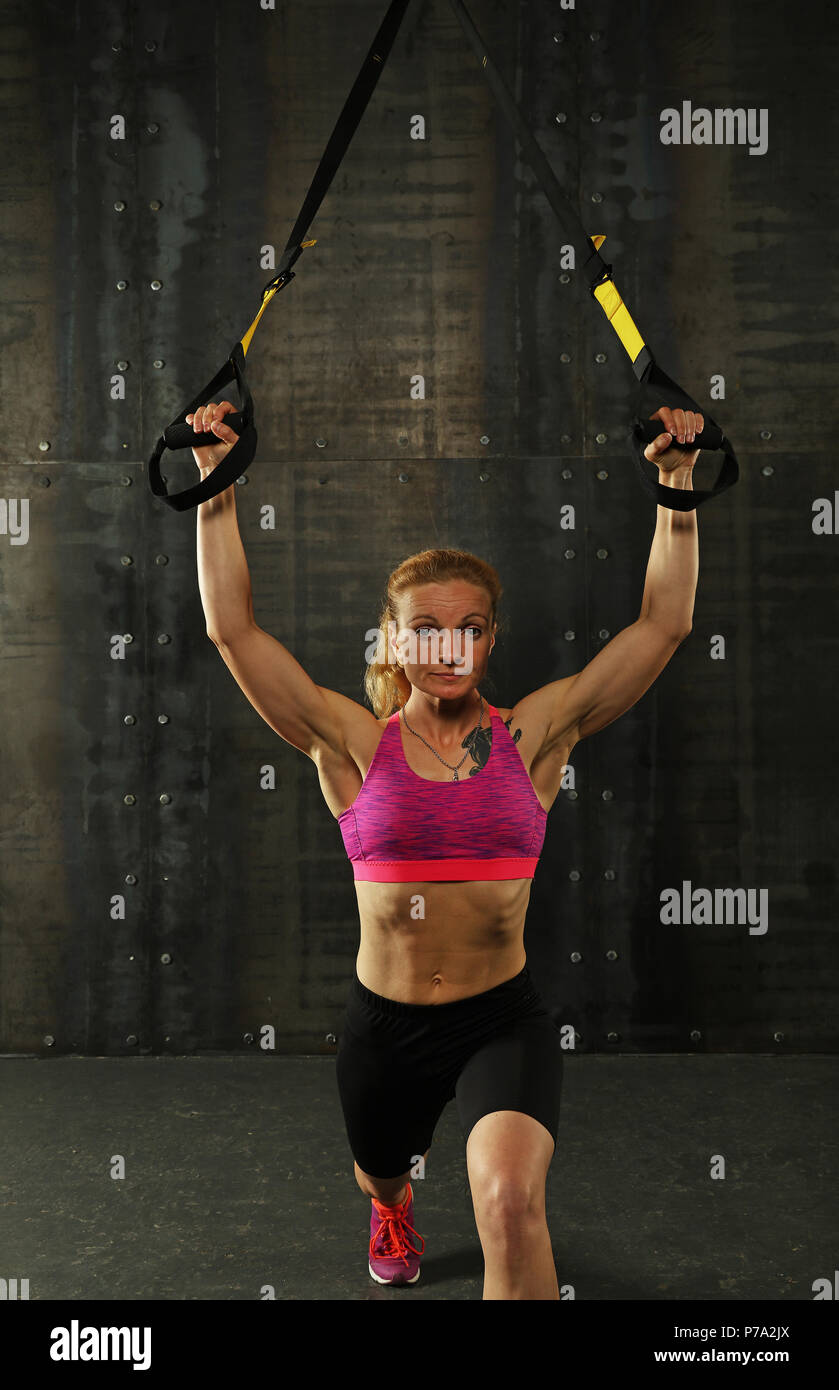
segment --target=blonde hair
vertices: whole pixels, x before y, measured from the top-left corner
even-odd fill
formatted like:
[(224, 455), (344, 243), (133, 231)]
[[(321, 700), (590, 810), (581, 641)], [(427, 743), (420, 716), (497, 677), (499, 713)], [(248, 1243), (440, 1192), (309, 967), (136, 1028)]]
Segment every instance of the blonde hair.
[[(388, 622), (398, 623), (398, 602), (410, 588), (424, 584), (452, 579), (462, 579), (486, 590), (491, 602), (490, 627), (496, 622), (496, 611), (502, 592), (499, 575), (493, 566), (467, 551), (448, 548), (426, 549), (405, 559), (388, 577), (379, 620), (379, 648), (388, 654)], [(412, 688), (402, 668), (393, 662), (374, 660), (367, 665), (364, 683), (366, 692), (377, 718), (389, 715), (407, 704)]]

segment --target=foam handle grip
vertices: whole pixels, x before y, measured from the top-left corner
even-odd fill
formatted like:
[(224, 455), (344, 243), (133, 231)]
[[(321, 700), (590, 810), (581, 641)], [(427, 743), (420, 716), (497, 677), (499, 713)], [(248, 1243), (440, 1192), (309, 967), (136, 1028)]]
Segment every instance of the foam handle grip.
[[(173, 450), (190, 447), (199, 448), (227, 443), (212, 431), (196, 434), (190, 425), (182, 422), (167, 426), (163, 436), (166, 448)], [(244, 427), (242, 412), (231, 412), (222, 417), (222, 422), (241, 437)]]
[[(689, 442), (679, 443), (677, 439), (673, 438), (670, 446), (689, 452), (700, 449), (715, 450), (722, 448), (723, 433), (719, 426), (708, 425)], [(635, 437), (639, 443), (649, 444), (664, 432), (664, 426), (660, 420), (640, 419), (635, 422)]]

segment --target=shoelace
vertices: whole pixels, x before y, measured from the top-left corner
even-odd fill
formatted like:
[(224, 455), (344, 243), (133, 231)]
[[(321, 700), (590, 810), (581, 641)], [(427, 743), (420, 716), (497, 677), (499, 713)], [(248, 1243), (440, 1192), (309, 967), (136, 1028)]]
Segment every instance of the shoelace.
[[(369, 1257), (383, 1257), (400, 1258), (407, 1264), (407, 1250), (411, 1251), (415, 1254), (422, 1255), (424, 1248), (424, 1240), (414, 1228), (400, 1215), (385, 1215), (381, 1217), (379, 1227), (369, 1240)], [(420, 1249), (415, 1248), (405, 1236), (405, 1231), (410, 1231), (420, 1242)], [(381, 1236), (381, 1245), (379, 1249), (375, 1248)]]

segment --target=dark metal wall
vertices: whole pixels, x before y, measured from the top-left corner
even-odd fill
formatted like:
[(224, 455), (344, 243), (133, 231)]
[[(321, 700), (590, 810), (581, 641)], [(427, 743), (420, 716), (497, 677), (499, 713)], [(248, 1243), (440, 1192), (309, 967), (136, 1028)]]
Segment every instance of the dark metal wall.
[[(145, 460), (162, 428), (220, 365), (259, 307), (265, 245), (279, 257), (335, 120), (386, 8), (385, 0), (218, 3), (4, 3), (0, 49), (3, 98), (0, 631), (0, 1047), (3, 1051), (120, 1053), (245, 1048), (273, 1025), (279, 1051), (332, 1052), (359, 935), (351, 872), (311, 763), (259, 720), (207, 639), (197, 586), (194, 513), (178, 515), (149, 495)], [(835, 1048), (835, 533), (814, 530), (816, 498), (839, 503), (832, 411), (835, 384), (835, 179), (837, 32), (828, 4), (525, 4), (473, 0), (471, 11), (590, 233), (605, 233), (618, 287), (659, 360), (724, 426), (740, 453), (741, 483), (699, 510), (700, 576), (693, 633), (638, 706), (573, 752), (576, 796), (562, 791), (552, 810), (525, 934), (531, 968), (557, 1018), (576, 1025), (584, 1049), (809, 1051)], [(494, 652), (489, 697), (501, 706), (581, 666), (638, 614), (655, 517), (624, 443), (635, 378), (601, 311), (559, 267), (561, 236), (445, 0), (414, 0), (369, 108), (316, 221), (293, 284), (269, 306), (248, 357), (261, 443), (236, 502), (259, 619), (320, 683), (363, 701), (364, 646), (388, 572), (406, 555), (430, 545), (461, 545), (491, 560), (503, 577), (505, 631)], [(769, 110), (769, 147), (662, 145), (659, 111), (683, 103)], [(683, 886), (766, 891), (768, 930), (754, 935), (746, 922), (662, 924), (660, 892)], [(195, 482), (194, 464), (165, 456), (171, 485)], [(710, 486), (717, 464), (703, 455), (696, 483)], [(577, 509), (573, 532), (558, 523), (565, 504)], [(264, 766), (276, 768), (276, 790), (259, 787)], [(715, 374), (725, 377), (725, 400), (709, 397)], [(28, 506), (28, 534), (11, 534)]]

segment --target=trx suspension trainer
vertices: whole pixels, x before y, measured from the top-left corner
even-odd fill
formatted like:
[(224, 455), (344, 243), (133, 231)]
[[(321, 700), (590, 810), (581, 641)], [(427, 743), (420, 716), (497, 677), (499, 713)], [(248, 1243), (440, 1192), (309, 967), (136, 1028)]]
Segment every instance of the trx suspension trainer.
[[(623, 302), (612, 277), (612, 268), (598, 253), (606, 236), (589, 237), (513, 100), (461, 0), (449, 0), (542, 189), (588, 281), (592, 296), (597, 300), (628, 355), (640, 387), (630, 436), (643, 488), (659, 505), (672, 509), (689, 511), (733, 485), (739, 478), (738, 463), (731, 444), (711, 417), (659, 367)], [(189, 510), (224, 490), (246, 471), (255, 454), (257, 438), (253, 402), (245, 371), (245, 358), (256, 328), (270, 300), (295, 277), (291, 268), (305, 249), (317, 243), (314, 239), (304, 240), (365, 111), (395, 39), (410, 0), (392, 1), (336, 123), (279, 263), (278, 272), (263, 289), (259, 312), (218, 373), (163, 432), (148, 463), (151, 492), (177, 511)], [(654, 479), (655, 465), (644, 458), (643, 448), (662, 433), (661, 422), (647, 417), (662, 404), (703, 414), (703, 429), (690, 444), (680, 445), (674, 438), (670, 445), (683, 451), (721, 450), (724, 456), (715, 485), (711, 490), (669, 489)], [(214, 398), (220, 388), (236, 380), (242, 409), (224, 416), (224, 423), (238, 435), (237, 442), (207, 478), (179, 493), (169, 495), (160, 472), (160, 461), (165, 449), (200, 448), (220, 443), (213, 433), (194, 434), (185, 417)]]

